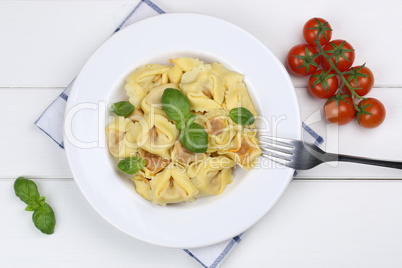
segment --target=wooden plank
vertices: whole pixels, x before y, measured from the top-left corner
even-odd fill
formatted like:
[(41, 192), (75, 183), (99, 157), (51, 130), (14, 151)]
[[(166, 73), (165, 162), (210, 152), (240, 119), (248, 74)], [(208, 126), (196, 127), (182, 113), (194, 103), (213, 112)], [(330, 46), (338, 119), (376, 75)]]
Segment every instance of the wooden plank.
[(2, 54), (2, 60), (0, 64), (0, 85), (7, 87), (64, 87), (69, 84), (95, 49), (109, 37), (121, 22), (139, 1), (135, 0), (120, 0), (118, 1), (0, 1), (0, 34), (2, 38), (0, 45), (0, 51), (7, 52)]
[[(402, 181), (305, 181), (301, 180), (292, 182), (283, 196), (270, 212), (244, 235), (241, 242), (225, 261), (221, 267), (325, 267), (400, 267), (402, 263), (402, 229), (402, 217), (400, 213), (402, 206)], [(42, 195), (46, 197), (56, 213), (57, 221), (55, 232), (52, 236), (43, 235), (32, 225), (30, 213), (23, 210), (25, 206), (14, 194), (12, 187), (14, 180), (4, 178), (0, 183), (0, 202), (4, 204), (2, 212), (8, 218), (0, 223), (0, 267), (50, 267), (49, 265), (60, 267), (130, 267), (134, 266), (147, 267), (200, 267), (197, 263), (180, 250), (163, 248), (146, 244), (130, 237), (114, 228), (92, 209), (72, 180), (49, 179), (35, 180)]]
[(34, 125), (35, 120), (39, 117), (49, 104), (63, 91), (59, 89), (0, 89), (0, 110), (2, 115), (0, 118), (0, 123), (3, 127), (0, 133), (0, 160), (2, 164), (2, 170), (0, 174), (0, 178), (15, 178), (21, 175), (25, 175), (42, 178), (70, 178), (72, 177), (64, 151), (53, 141)]
[(54, 235), (45, 235), (36, 229), (31, 220), (31, 212), (24, 211), (25, 205), (14, 195), (13, 188), (14, 180), (0, 180), (0, 201), (8, 205), (3, 207), (3, 215), (7, 215), (7, 220), (0, 222), (0, 240), (0, 267), (132, 267), (140, 263), (142, 267), (169, 267), (164, 264), (168, 259), (170, 267), (200, 267), (196, 262), (181, 250), (157, 247), (135, 239), (118, 230), (108, 223), (89, 205), (73, 180), (48, 179), (36, 180), (41, 195), (46, 196), (46, 200), (54, 209), (57, 221)]
[[(3, 163), (0, 178), (10, 178), (17, 177), (22, 174), (44, 178), (71, 178), (71, 173), (69, 169), (64, 151), (57, 146), (54, 142), (36, 127), (33, 123), (43, 111), (61, 91), (61, 89), (4, 89), (0, 90), (0, 108), (3, 115), (0, 119), (0, 124), (10, 131), (0, 131), (0, 159)], [(323, 148), (330, 152), (336, 152), (361, 156), (402, 161), (402, 144), (397, 142), (402, 135), (402, 129), (394, 128), (400, 123), (397, 115), (402, 113), (402, 109), (394, 99), (402, 99), (401, 88), (385, 88), (383, 89), (375, 89), (371, 95), (377, 97), (385, 103), (389, 115), (383, 125), (376, 129), (369, 130), (361, 128), (354, 122), (338, 128), (326, 122), (320, 111), (324, 101), (312, 98), (305, 89), (297, 89), (303, 120), (325, 138)], [(391, 179), (402, 178), (401, 171), (377, 167), (345, 163), (339, 164), (325, 164), (308, 171), (300, 171), (297, 178), (386, 178)], [(23, 168), (20, 161), (22, 157), (30, 161), (24, 161)]]
[[(90, 55), (112, 32), (129, 10), (137, 4), (137, 0), (101, 1), (90, 1), (0, 1), (0, 33), (2, 37), (0, 51), (4, 51), (0, 65), (0, 87), (65, 87), (77, 73)], [(347, 39), (356, 49), (356, 63), (361, 64), (366, 62), (376, 75), (376, 87), (402, 86), (402, 78), (399, 74), (399, 64), (402, 60), (402, 55), (399, 51), (398, 32), (402, 32), (402, 18), (400, 14), (400, 4), (398, 0), (385, 1), (365, 0), (353, 1), (341, 0), (336, 5), (308, 4), (302, 1), (278, 1), (274, 2), (253, 0), (247, 1), (236, 1), (236, 5), (229, 1), (197, 0), (192, 1), (178, 0), (156, 0), (156, 4), (168, 12), (196, 12), (220, 17), (236, 24), (250, 32), (267, 45), (283, 63), (290, 47), (303, 41), (301, 33), (304, 22), (311, 17), (319, 15), (326, 18), (331, 22), (334, 29), (333, 38)], [(305, 87), (305, 80), (292, 77), (296, 87)], [(364, 5), (364, 12), (355, 13)], [(392, 42), (387, 41), (392, 37)]]
[(402, 263), (402, 247), (400, 241), (402, 234), (400, 226), (402, 219), (400, 212), (402, 205), (400, 201), (401, 181), (293, 181), (277, 204), (261, 221), (245, 234), (243, 241), (227, 260), (224, 267), (280, 267), (284, 268), (301, 267), (400, 267)]

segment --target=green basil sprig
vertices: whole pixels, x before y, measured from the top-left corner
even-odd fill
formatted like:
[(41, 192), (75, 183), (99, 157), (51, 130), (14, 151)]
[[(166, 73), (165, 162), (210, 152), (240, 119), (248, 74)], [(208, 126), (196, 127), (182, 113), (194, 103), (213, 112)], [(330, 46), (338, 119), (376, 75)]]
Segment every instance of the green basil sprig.
[(233, 108), (229, 113), (229, 117), (237, 124), (245, 126), (247, 125), (251, 125), (255, 122), (255, 118), (253, 114), (247, 109), (243, 107), (236, 107), (238, 108)]
[(200, 125), (195, 123), (191, 123), (190, 125), (183, 130), (182, 131), (180, 140), (183, 146), (190, 151), (196, 153), (205, 153), (208, 147), (208, 136), (205, 130)]
[(162, 96), (162, 106), (168, 118), (176, 122), (176, 127), (181, 131), (180, 136), (180, 140), (183, 146), (192, 152), (197, 153), (205, 153), (208, 147), (208, 136), (205, 130), (198, 124), (194, 123), (196, 116), (195, 114), (191, 114), (190, 104), (188, 100), (181, 91), (171, 88), (166, 88)]
[(17, 197), (22, 201), (28, 205), (25, 210), (28, 211), (33, 211), (32, 219), (35, 225), (42, 233), (49, 234), (53, 234), (56, 222), (56, 221), (53, 209), (45, 202), (45, 197), (40, 196), (38, 189), (35, 183), (32, 181), (23, 177), (18, 177), (14, 183), (14, 190)]
[(145, 167), (146, 163), (146, 162), (143, 158), (139, 157), (129, 157), (122, 160), (118, 163), (118, 168), (127, 174), (134, 174), (141, 170)]
[(122, 101), (114, 103), (110, 106), (109, 110), (119, 116), (123, 116), (126, 117), (128, 116), (134, 111), (135, 107), (129, 102), (125, 101)]

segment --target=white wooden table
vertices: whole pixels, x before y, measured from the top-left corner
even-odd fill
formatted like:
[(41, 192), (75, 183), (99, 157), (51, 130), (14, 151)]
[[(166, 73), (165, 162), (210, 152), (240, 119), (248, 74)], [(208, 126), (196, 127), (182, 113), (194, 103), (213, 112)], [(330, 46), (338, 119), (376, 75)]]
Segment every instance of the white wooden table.
[[(0, 0), (0, 167), (0, 267), (200, 267), (195, 261), (180, 250), (156, 247), (136, 240), (115, 229), (93, 210), (78, 189), (69, 170), (64, 151), (34, 126), (33, 122), (79, 71), (93, 50), (105, 40), (128, 12), (137, 4), (137, 0), (75, 1), (6, 1)], [(225, 261), (221, 267), (402, 267), (402, 171), (351, 164), (321, 165), (310, 171), (300, 172), (280, 200), (268, 214), (244, 235), (243, 240)], [(353, 123), (339, 128), (328, 124), (319, 113), (324, 102), (311, 98), (306, 89), (306, 79), (293, 79), (300, 102), (303, 119), (326, 139), (324, 146), (328, 151), (387, 159), (402, 160), (401, 126), (402, 104), (402, 54), (400, 50), (402, 26), (402, 1), (389, 1), (362, 0), (358, 1), (292, 1), (198, 0), (194, 1), (176, 0), (154, 0), (165, 12), (195, 12), (213, 15), (230, 21), (249, 31), (261, 40), (283, 61), (289, 48), (302, 41), (301, 30), (305, 21), (315, 15), (328, 19), (334, 30), (333, 38), (347, 39), (356, 48), (356, 64), (367, 63), (375, 75), (375, 87), (369, 95), (379, 99), (385, 104), (388, 114), (382, 127), (371, 130), (362, 129)], [(15, 179), (21, 175), (34, 178), (43, 194), (55, 210), (57, 217), (56, 232), (50, 236), (42, 235), (31, 223), (30, 214), (24, 211), (24, 206), (14, 195), (12, 186)]]

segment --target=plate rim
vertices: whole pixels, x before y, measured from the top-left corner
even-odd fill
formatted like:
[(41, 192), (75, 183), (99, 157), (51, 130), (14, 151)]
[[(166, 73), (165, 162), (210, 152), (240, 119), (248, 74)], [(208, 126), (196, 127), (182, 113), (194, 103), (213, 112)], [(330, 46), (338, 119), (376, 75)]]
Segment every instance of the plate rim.
[[(265, 51), (275, 60), (278, 66), (285, 75), (286, 81), (291, 89), (292, 103), (295, 107), (296, 113), (296, 119), (298, 127), (298, 131), (295, 133), (296, 137), (300, 139), (302, 134), (302, 121), (299, 102), (291, 79), (286, 69), (282, 63), (265, 44), (249, 32), (234, 23), (228, 21), (214, 16), (197, 13), (184, 13), (166, 13), (144, 19), (127, 26), (114, 34), (109, 38), (100, 44), (88, 58), (73, 82), (66, 105), (63, 123), (63, 140), (66, 140), (66, 117), (68, 109), (71, 108), (71, 104), (70, 97), (78, 94), (78, 90), (76, 82), (79, 81), (83, 71), (90, 61), (91, 58), (112, 38), (118, 35), (125, 33), (126, 29), (137, 27), (138, 24), (153, 20), (160, 17), (193, 16), (203, 17), (224, 23), (242, 32), (264, 47)], [(159, 243), (137, 237), (123, 229), (107, 218), (102, 213), (86, 194), (79, 180), (76, 180), (77, 175), (71, 163), (70, 146), (70, 142), (64, 142), (67, 158), (74, 180), (85, 198), (90, 204), (93, 209), (105, 220), (117, 229), (138, 240), (155, 245), (171, 248), (194, 248), (207, 246), (224, 241), (242, 233), (257, 223), (260, 219), (266, 215), (277, 202), (287, 188), (293, 177), (294, 168), (286, 168), (289, 172), (289, 176), (287, 177), (283, 187), (277, 192), (270, 205), (265, 208), (264, 212), (249, 226), (245, 228), (234, 235), (228, 235), (228, 238), (216, 240), (209, 243), (194, 244), (190, 246), (182, 245), (170, 245), (163, 243)]]

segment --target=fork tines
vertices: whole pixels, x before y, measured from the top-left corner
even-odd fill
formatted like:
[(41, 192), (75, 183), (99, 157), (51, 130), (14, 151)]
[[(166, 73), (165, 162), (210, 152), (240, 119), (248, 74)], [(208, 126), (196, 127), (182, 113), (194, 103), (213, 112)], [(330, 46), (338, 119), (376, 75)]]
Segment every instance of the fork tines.
[(260, 135), (259, 141), (261, 146), (260, 147), (262, 151), (262, 156), (266, 158), (286, 166), (288, 167), (294, 156), (294, 151), (295, 147), (290, 143), (292, 140), (264, 135)]

